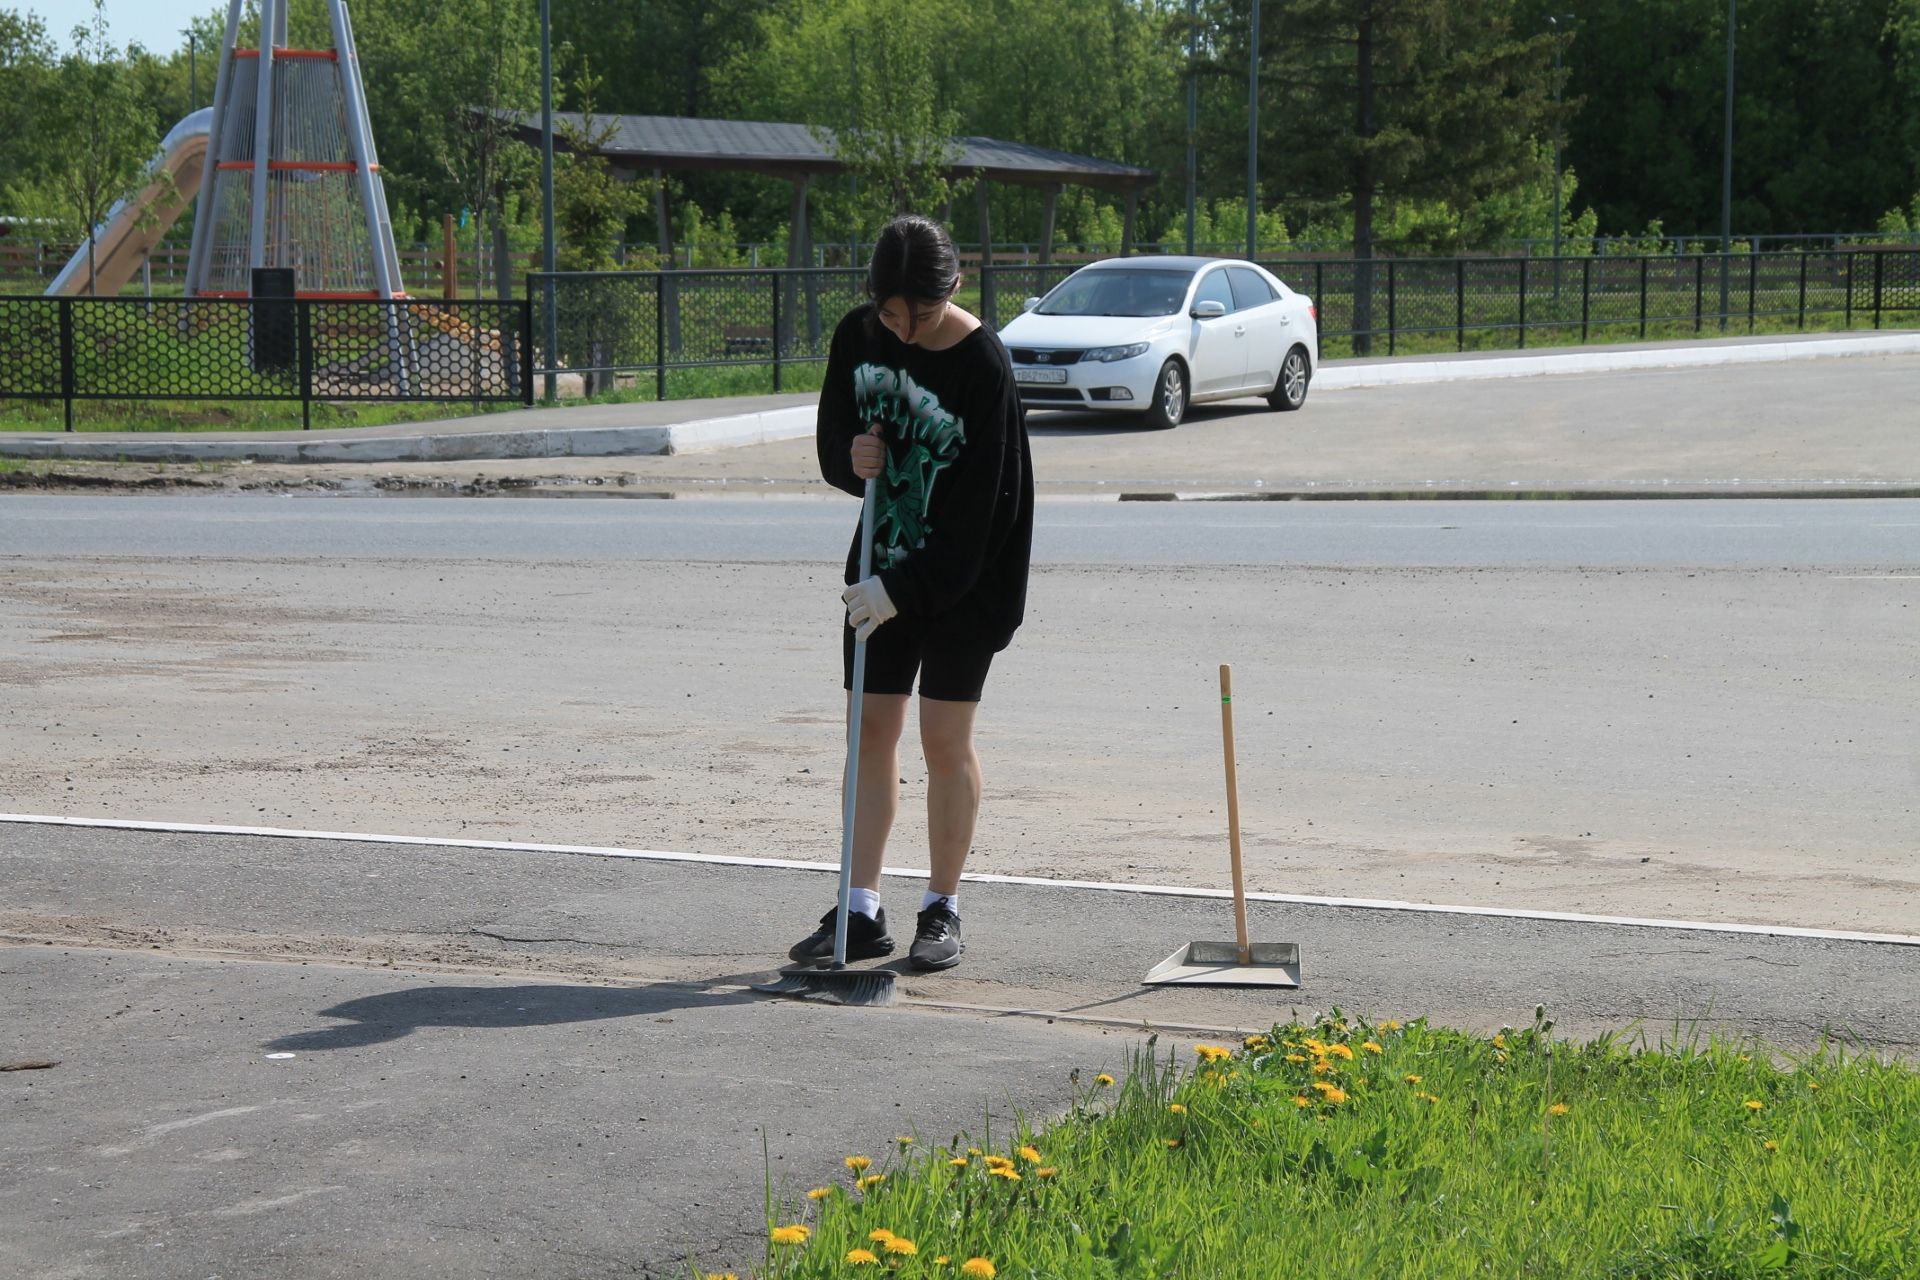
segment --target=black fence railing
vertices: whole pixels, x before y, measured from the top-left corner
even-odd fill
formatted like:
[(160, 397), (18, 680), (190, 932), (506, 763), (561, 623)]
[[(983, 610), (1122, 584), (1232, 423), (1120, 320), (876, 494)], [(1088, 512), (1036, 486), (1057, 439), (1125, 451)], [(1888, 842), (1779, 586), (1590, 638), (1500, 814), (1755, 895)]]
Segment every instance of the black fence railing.
[(531, 307), (527, 300), (180, 299), (0, 297), (0, 397), (65, 401), (67, 430), (72, 430), (75, 400), (299, 400), (305, 427), (314, 401), (445, 401), (531, 403), (534, 386)]
[[(1920, 248), (1872, 248), (1773, 253), (1568, 257), (1274, 261), (1265, 265), (1317, 304), (1322, 358), (1640, 339), (1826, 327), (1861, 328), (1920, 324)], [(540, 377), (580, 374), (587, 394), (606, 390), (618, 376), (652, 375), (657, 397), (666, 399), (671, 371), (771, 365), (773, 390), (782, 390), (792, 366), (822, 362), (838, 318), (864, 298), (864, 272), (857, 268), (532, 274), (530, 280)], [(966, 273), (958, 300), (997, 330), (1020, 314), (1026, 298), (1041, 296), (1085, 263), (991, 265)]]

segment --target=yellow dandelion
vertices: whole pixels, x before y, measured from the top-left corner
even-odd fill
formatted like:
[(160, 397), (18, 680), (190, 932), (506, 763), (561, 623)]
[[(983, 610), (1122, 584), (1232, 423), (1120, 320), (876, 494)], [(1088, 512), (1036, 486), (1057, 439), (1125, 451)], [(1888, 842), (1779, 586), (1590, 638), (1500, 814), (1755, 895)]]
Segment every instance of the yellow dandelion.
[(1328, 1046), (1316, 1038), (1309, 1037), (1302, 1040), (1302, 1045), (1312, 1053), (1324, 1056), (1328, 1050)]
[(1170, 1139), (1165, 1139), (1165, 1145), (1170, 1149), (1176, 1149), (1182, 1145), (1180, 1139)]
[(1015, 1168), (1014, 1161), (1008, 1157), (995, 1154), (983, 1157), (983, 1162), (990, 1170), (1002, 1168)]
[(1437, 1104), (1439, 1100), (1438, 1096), (1425, 1092), (1421, 1092), (1415, 1096), (1426, 1101), (1430, 1104)]
[(894, 1234), (889, 1229), (883, 1227), (874, 1229), (867, 1235), (870, 1241), (883, 1244), (887, 1241), (894, 1238)]
[(1290, 1053), (1285, 1056), (1285, 1061), (1294, 1064), (1301, 1064), (1307, 1061), (1306, 1056), (1296, 1053)]
[(1114, 1077), (1105, 1073), (1101, 1073), (1095, 1076), (1094, 1081), (1097, 1086), (1104, 1087), (1111, 1087), (1115, 1082)]
[(917, 1256), (917, 1245), (909, 1238), (894, 1236), (883, 1242), (883, 1250), (889, 1254), (904, 1257)]
[(867, 1191), (883, 1183), (887, 1179), (885, 1174), (871, 1174), (860, 1177), (856, 1181), (857, 1188), (862, 1191)]
[(1334, 1064), (1327, 1059), (1323, 1058), (1314, 1062), (1312, 1068), (1313, 1074), (1330, 1074), (1336, 1069)]
[(1810, 1090), (1818, 1091), (1822, 1087), (1817, 1080), (1810, 1080), (1808, 1082), (1808, 1086)]
[(989, 1259), (982, 1257), (972, 1257), (962, 1264), (960, 1269), (962, 1275), (979, 1280), (993, 1280), (997, 1273), (994, 1265)]
[(870, 1158), (862, 1155), (845, 1157), (843, 1163), (848, 1169), (856, 1173), (863, 1172), (871, 1166), (872, 1162)]
[(1780, 1149), (1776, 1140), (1768, 1140), (1763, 1143), (1763, 1148), (1770, 1152), (1776, 1152)]
[(1738, 1055), (1738, 1061), (1742, 1064), (1750, 1064), (1752, 1060), (1751, 1055)]
[(834, 1188), (830, 1187), (819, 1187), (808, 1190), (807, 1197), (811, 1200), (818, 1201), (826, 1198), (833, 1194)]
[(1015, 1170), (1008, 1166), (993, 1166), (988, 1171), (990, 1176), (998, 1177), (1010, 1181), (1021, 1181), (1021, 1175)]
[(1492, 1040), (1493, 1046), (1500, 1049), (1504, 1049), (1508, 1046), (1504, 1034), (1496, 1034)]
[(1347, 1101), (1349, 1096), (1345, 1091), (1335, 1087), (1330, 1087), (1322, 1091), (1324, 1100), (1331, 1105), (1338, 1105)]
[(1259, 1052), (1271, 1048), (1271, 1041), (1265, 1035), (1253, 1035), (1243, 1039), (1243, 1049), (1249, 1052)]
[(705, 1273), (704, 1280), (738, 1280), (738, 1274), (733, 1272), (721, 1273)]
[(1408, 1083), (1420, 1083), (1424, 1078), (1418, 1074), (1407, 1074), (1403, 1079)]
[(935, 1265), (942, 1266), (948, 1265), (951, 1261), (951, 1256), (942, 1254), (935, 1257), (934, 1260)]
[(1503, 1051), (1496, 1051), (1494, 1058), (1496, 1063), (1504, 1064), (1508, 1059), (1508, 1054)]
[(1023, 1159), (1031, 1163), (1037, 1163), (1042, 1159), (1041, 1154), (1034, 1146), (1026, 1145), (1018, 1148), (1017, 1154)]
[(965, 1156), (950, 1158), (947, 1162), (950, 1167), (964, 1168), (968, 1167), (970, 1163)]
[(1561, 1103), (1555, 1103), (1548, 1108), (1549, 1114), (1557, 1116), (1565, 1115), (1569, 1113), (1571, 1108), (1567, 1104)]
[(1379, 1030), (1390, 1033), (1399, 1031), (1403, 1025), (1399, 1020), (1393, 1019), (1389, 1019), (1377, 1025)]
[(1369, 1040), (1363, 1043), (1362, 1049), (1373, 1054), (1383, 1054), (1385, 1049), (1375, 1041)]
[(1056, 1177), (1059, 1172), (1059, 1168), (1052, 1166), (1043, 1166), (1033, 1170), (1034, 1176), (1043, 1179), (1048, 1179)]
[(1174, 1114), (1184, 1114), (1188, 1111), (1184, 1104), (1177, 1103), (1169, 1104), (1168, 1111)]
[(879, 1261), (878, 1256), (866, 1248), (855, 1248), (848, 1252), (845, 1259), (847, 1263), (857, 1265), (876, 1265)]
[(898, 1135), (895, 1140), (902, 1149), (911, 1146), (914, 1142), (913, 1136), (909, 1135)]
[(974, 1146), (967, 1147), (967, 1155), (974, 1157), (978, 1157), (982, 1156), (982, 1150)]
[(811, 1229), (803, 1224), (791, 1224), (773, 1227), (770, 1232), (770, 1240), (772, 1244), (797, 1246), (806, 1243), (811, 1234)]
[(1232, 1050), (1222, 1046), (1206, 1044), (1196, 1044), (1195, 1049), (1196, 1055), (1209, 1064), (1232, 1058)]
[(1292, 1099), (1293, 1103), (1299, 1108), (1306, 1108), (1311, 1106), (1311, 1102), (1307, 1097), (1300, 1095), (1295, 1095)]
[(1749, 1099), (1744, 1104), (1745, 1108), (1751, 1112), (1758, 1112), (1764, 1109), (1764, 1104), (1757, 1100)]

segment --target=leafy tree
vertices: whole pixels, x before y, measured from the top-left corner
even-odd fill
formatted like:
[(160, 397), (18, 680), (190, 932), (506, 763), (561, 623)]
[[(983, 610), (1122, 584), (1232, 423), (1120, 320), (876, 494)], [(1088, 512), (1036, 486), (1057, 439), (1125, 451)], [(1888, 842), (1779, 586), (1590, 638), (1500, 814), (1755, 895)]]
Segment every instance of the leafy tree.
[(133, 95), (124, 60), (109, 43), (104, 0), (94, 0), (92, 22), (74, 28), (74, 49), (59, 65), (55, 86), (60, 109), (42, 116), (42, 128), (52, 130), (64, 154), (64, 163), (53, 172), (53, 187), (64, 200), (65, 212), (86, 240), (90, 281), (95, 269), (96, 231), (114, 204), (144, 183), (147, 163), (157, 143), (153, 121)]
[[(29, 12), (0, 8), (0, 181), (13, 189), (45, 179), (56, 155), (41, 133), (40, 120), (48, 102), (56, 64), (55, 54), (41, 19)], [(0, 208), (0, 215), (18, 215), (24, 211), (16, 207)]]
[(855, 81), (861, 88), (851, 99), (848, 126), (837, 129), (814, 128), (816, 135), (856, 178), (866, 194), (865, 211), (874, 225), (897, 213), (933, 211), (945, 205), (953, 192), (946, 172), (960, 154), (953, 140), (959, 125), (958, 113), (938, 103), (932, 51), (935, 27), (920, 0), (867, 0), (863, 8), (848, 12), (861, 18), (865, 40), (855, 40)]

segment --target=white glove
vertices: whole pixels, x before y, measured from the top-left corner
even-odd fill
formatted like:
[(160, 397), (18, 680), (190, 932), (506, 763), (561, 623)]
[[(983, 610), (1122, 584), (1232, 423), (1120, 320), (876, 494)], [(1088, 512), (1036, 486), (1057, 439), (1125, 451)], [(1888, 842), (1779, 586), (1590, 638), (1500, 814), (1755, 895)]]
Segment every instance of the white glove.
[(885, 589), (881, 579), (876, 575), (846, 588), (841, 595), (847, 607), (848, 622), (856, 628), (856, 641), (866, 641), (879, 626), (897, 615), (897, 609)]

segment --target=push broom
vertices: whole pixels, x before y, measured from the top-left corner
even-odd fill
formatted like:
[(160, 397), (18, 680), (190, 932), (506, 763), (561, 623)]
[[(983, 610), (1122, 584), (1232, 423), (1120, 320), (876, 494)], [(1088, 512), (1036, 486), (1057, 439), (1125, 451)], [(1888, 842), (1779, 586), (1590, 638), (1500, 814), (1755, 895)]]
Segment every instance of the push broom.
[(1235, 942), (1193, 941), (1177, 950), (1143, 977), (1143, 984), (1164, 984), (1299, 987), (1301, 979), (1299, 948), (1296, 943), (1262, 943), (1249, 941), (1243, 879), (1232, 718), (1231, 667), (1223, 663), (1219, 670), (1220, 677), (1232, 886), (1236, 933)]
[[(894, 1003), (896, 973), (884, 968), (847, 969), (846, 952), (867, 643), (857, 637), (854, 644), (847, 760), (844, 773), (842, 845), (832, 958), (815, 965), (794, 965), (780, 969), (778, 978), (753, 986), (753, 990), (858, 1006), (882, 1006)], [(870, 577), (876, 500), (876, 478), (866, 479), (861, 526), (860, 580)]]

